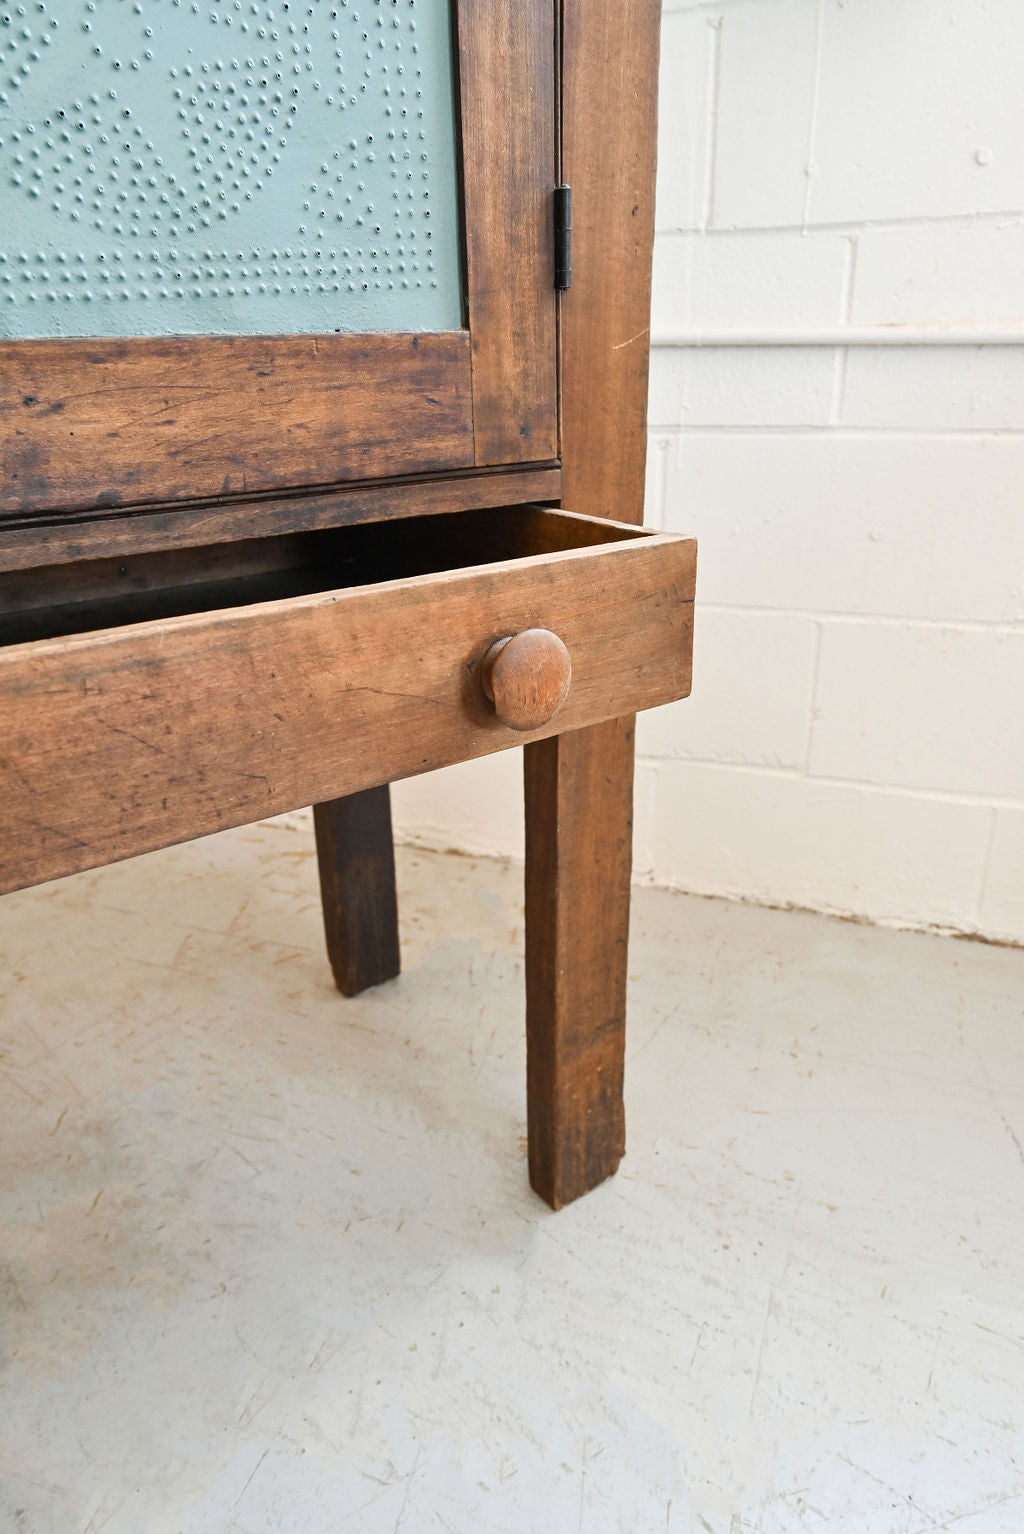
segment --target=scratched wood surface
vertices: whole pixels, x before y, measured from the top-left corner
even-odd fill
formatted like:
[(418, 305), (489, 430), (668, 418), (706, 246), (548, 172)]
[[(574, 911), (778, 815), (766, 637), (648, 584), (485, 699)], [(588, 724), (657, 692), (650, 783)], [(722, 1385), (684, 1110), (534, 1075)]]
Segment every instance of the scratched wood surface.
[(0, 515), (44, 509), (99, 508), (232, 492), (244, 492), (466, 466), (473, 462), (468, 334), (456, 332), (433, 335), (353, 335), (265, 338), (222, 337), (0, 342)]
[[(687, 693), (694, 550), (688, 539), (656, 535), (410, 579), (152, 621), (63, 638), (9, 645), (0, 654), (0, 889), (28, 884), (522, 743), (524, 735), (501, 724), (483, 694), (476, 668), (496, 637), (535, 626), (559, 633), (573, 656), (573, 685), (556, 723), (568, 729)], [(551, 723), (524, 737), (535, 740), (552, 731)]]

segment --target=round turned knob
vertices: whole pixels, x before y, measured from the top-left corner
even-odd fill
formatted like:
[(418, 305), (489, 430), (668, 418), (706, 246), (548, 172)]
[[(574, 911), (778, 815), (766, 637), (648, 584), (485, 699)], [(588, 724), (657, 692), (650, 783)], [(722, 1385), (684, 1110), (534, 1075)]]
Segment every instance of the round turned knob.
[(494, 703), (496, 714), (509, 728), (524, 731), (536, 729), (551, 719), (564, 702), (569, 692), (572, 672), (571, 660), (566, 646), (557, 635), (545, 629), (533, 628), (495, 641), (485, 655), (482, 666), (482, 684), (485, 695)]

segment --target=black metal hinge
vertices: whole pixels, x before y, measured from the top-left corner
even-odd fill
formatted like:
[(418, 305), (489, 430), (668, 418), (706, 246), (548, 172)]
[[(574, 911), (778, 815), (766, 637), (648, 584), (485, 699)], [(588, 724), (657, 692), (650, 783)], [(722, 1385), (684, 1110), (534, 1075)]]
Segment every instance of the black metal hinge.
[(565, 183), (554, 188), (554, 224), (555, 270), (554, 287), (562, 292), (571, 286), (572, 277), (571, 254), (572, 222), (572, 188)]

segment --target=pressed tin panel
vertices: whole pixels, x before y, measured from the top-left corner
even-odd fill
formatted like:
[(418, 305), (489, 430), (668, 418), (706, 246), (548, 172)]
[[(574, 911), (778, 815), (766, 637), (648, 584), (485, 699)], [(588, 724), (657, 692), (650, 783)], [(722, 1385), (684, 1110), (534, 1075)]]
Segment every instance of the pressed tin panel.
[(451, 28), (449, 0), (57, 0), (0, 0), (0, 335), (11, 338), (457, 329), (462, 323)]

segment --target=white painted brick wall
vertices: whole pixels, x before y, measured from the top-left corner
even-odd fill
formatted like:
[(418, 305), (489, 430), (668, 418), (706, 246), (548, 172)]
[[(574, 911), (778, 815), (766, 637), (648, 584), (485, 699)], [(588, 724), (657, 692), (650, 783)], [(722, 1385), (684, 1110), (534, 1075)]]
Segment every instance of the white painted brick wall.
[[(1024, 331), (1024, 164), (1019, 61), (1024, 55), (1024, 6), (1013, 0), (666, 0), (653, 335), (746, 331), (751, 345), (655, 346), (651, 368), (648, 521), (701, 538), (694, 698), (641, 718), (638, 734), (636, 869), (644, 877), (682, 888), (1024, 940), (1024, 346), (781, 346), (764, 344), (764, 332), (900, 325)], [(395, 788), (398, 825), (433, 842), (517, 853), (522, 849), (518, 762), (510, 755)]]

